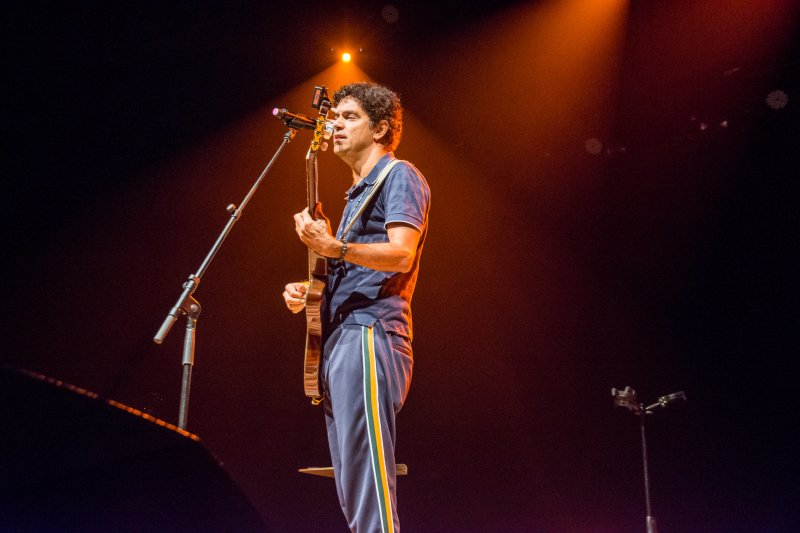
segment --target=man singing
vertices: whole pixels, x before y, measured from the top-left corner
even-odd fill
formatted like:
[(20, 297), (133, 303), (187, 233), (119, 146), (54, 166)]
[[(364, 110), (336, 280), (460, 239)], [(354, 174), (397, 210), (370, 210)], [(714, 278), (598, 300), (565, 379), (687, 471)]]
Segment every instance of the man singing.
[[(330, 261), (323, 305), (323, 348), (320, 374), (329, 444), (339, 500), (352, 532), (399, 532), (396, 504), (395, 418), (404, 403), (410, 384), (413, 364), (411, 302), (428, 225), (430, 189), (422, 174), (410, 163), (394, 159), (393, 151), (400, 141), (402, 130), (402, 109), (398, 95), (387, 88), (373, 83), (354, 83), (341, 87), (333, 96), (334, 128), (332, 149), (352, 170), (353, 183), (347, 193), (347, 201), (337, 233), (333, 235), (327, 218), (313, 219), (308, 209), (294, 216), (296, 233), (304, 244)], [(305, 307), (306, 282), (288, 283), (283, 294), (287, 307), (296, 314)]]

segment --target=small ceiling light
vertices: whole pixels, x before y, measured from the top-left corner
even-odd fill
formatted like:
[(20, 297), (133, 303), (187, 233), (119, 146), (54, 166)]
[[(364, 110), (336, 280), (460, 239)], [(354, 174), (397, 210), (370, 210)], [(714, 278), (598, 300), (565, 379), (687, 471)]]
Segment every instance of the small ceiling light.
[(768, 106), (769, 107), (774, 110), (779, 110), (784, 108), (788, 103), (789, 97), (784, 91), (780, 90), (774, 90), (768, 94), (765, 101)]
[(382, 17), (386, 23), (393, 24), (399, 20), (400, 14), (398, 8), (390, 4), (388, 4), (383, 7), (382, 12)]
[(603, 149), (603, 144), (597, 137), (593, 137), (586, 140), (584, 146), (586, 152), (592, 155), (597, 155), (601, 153)]

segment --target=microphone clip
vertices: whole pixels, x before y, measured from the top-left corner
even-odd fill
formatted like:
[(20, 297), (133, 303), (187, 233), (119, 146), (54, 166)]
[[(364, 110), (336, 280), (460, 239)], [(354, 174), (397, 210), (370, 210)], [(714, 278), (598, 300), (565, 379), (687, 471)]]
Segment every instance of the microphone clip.
[(663, 408), (672, 403), (679, 400), (688, 401), (684, 391), (680, 391), (659, 397), (657, 401), (649, 405), (638, 402), (636, 391), (627, 385), (624, 389), (611, 388), (611, 393), (616, 407), (623, 407), (628, 409), (638, 415), (645, 414), (652, 414), (653, 409), (659, 407)]
[(312, 151), (316, 152), (320, 147), (323, 140), (330, 139), (334, 131), (333, 123), (326, 118), (332, 106), (331, 102), (328, 96), (326, 86), (315, 86), (311, 106), (319, 111), (318, 117), (314, 119), (301, 114), (295, 114), (281, 108), (277, 108), (273, 109), (273, 115), (284, 122), (287, 126), (293, 130), (302, 128), (312, 130), (314, 135), (311, 145)]

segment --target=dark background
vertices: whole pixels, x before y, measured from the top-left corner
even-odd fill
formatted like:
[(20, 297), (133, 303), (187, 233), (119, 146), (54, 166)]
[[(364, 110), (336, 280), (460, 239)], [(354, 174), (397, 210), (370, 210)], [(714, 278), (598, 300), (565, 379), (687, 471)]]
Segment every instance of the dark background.
[[(431, 224), (415, 300), (415, 371), (410, 395), (400, 418), (397, 457), (411, 472), (398, 482), (399, 511), (407, 531), (642, 531), (645, 516), (638, 419), (612, 404), (610, 388), (631, 385), (645, 403), (680, 389), (690, 398), (647, 418), (653, 509), (663, 531), (796, 531), (800, 526), (796, 410), (798, 187), (798, 10), (792, 1), (608, 1), (556, 0), (484, 7), (450, 3), (395, 2), (399, 20), (387, 23), (382, 2), (285, 5), (273, 2), (16, 4), (4, 6), (6, 154), (3, 175), (3, 362), (64, 380), (176, 424), (180, 389), (182, 322), (159, 347), (151, 340), (188, 276), (200, 264), (227, 220), (225, 205), (240, 202), (279, 144), (285, 129), (269, 113), (277, 105), (307, 114), (313, 86), (372, 78), (402, 93), (406, 109), (405, 138), (396, 154), (420, 167), (434, 191)], [(305, 251), (295, 236), (291, 217), (304, 203), (303, 157), (310, 135), (301, 131), (282, 155), (207, 272), (195, 296), (202, 304), (188, 429), (200, 436), (274, 531), (345, 531), (332, 481), (296, 474), (297, 467), (328, 465), (322, 411), (307, 404), (301, 382), (304, 321), (285, 310), (280, 295), (284, 283), (304, 277)], [(335, 223), (350, 179), (346, 167), (326, 152), (319, 158), (323, 201)], [(766, 96), (778, 88), (790, 98), (782, 110), (767, 107)], [(359, 50), (352, 65), (335, 64), (343, 49)], [(597, 155), (585, 149), (591, 137), (603, 143)]]

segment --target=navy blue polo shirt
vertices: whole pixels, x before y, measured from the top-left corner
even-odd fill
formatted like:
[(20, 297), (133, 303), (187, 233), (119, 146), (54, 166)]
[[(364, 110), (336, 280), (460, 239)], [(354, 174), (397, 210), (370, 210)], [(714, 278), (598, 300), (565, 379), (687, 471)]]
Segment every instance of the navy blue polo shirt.
[(377, 271), (345, 261), (331, 260), (324, 304), (325, 336), (329, 335), (337, 326), (350, 324), (372, 326), (379, 320), (384, 330), (412, 338), (411, 301), (417, 278), (421, 254), (427, 231), (430, 200), (430, 189), (422, 174), (411, 164), (403, 161), (395, 164), (385, 179), (378, 194), (371, 199), (346, 236), (341, 234), (349, 220), (369, 194), (380, 172), (395, 157), (390, 153), (382, 157), (368, 175), (347, 191), (347, 203), (337, 233), (339, 239), (346, 237), (347, 243), (366, 243), (389, 242), (386, 224), (397, 222), (413, 226), (421, 232), (416, 255), (411, 270), (406, 273)]

